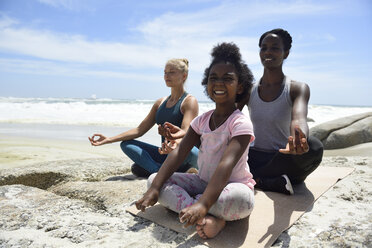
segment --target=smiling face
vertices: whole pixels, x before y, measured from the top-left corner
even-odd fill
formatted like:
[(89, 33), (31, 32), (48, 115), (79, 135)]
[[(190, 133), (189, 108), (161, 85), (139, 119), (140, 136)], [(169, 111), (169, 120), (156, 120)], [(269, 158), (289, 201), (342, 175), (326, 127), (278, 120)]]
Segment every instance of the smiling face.
[(210, 70), (208, 79), (207, 90), (208, 94), (212, 100), (218, 103), (226, 102), (235, 103), (236, 95), (241, 93), (243, 89), (242, 85), (238, 83), (238, 76), (235, 69), (234, 65), (227, 63), (219, 63), (212, 66)]
[(164, 72), (164, 79), (168, 87), (173, 87), (182, 86), (187, 77), (187, 74), (184, 72), (180, 70), (175, 66), (171, 64), (167, 64), (165, 67)]
[(283, 60), (287, 58), (289, 51), (285, 51), (284, 48), (282, 40), (278, 35), (274, 34), (269, 34), (265, 36), (265, 37), (262, 41), (260, 49), (260, 58), (262, 63), (264, 67), (269, 69), (274, 68), (276, 68), (282, 66), (283, 62)]

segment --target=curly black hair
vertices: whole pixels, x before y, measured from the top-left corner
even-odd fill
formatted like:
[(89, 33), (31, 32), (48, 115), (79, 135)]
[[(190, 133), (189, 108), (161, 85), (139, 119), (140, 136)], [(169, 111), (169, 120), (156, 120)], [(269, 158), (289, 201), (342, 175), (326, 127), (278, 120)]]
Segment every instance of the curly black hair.
[(292, 43), (292, 38), (290, 34), (287, 31), (280, 28), (276, 28), (278, 29), (275, 29), (268, 31), (261, 35), (260, 39), (259, 40), (259, 47), (261, 47), (262, 42), (265, 37), (269, 34), (275, 34), (279, 36), (282, 40), (284, 49), (286, 51), (290, 50)]
[(207, 91), (207, 87), (210, 70), (215, 64), (222, 63), (229, 63), (234, 65), (236, 71), (238, 76), (238, 83), (243, 85), (243, 92), (236, 96), (235, 102), (239, 102), (240, 100), (245, 98), (250, 92), (252, 84), (254, 78), (252, 73), (245, 62), (242, 60), (239, 47), (233, 43), (229, 43), (223, 42), (225, 43), (218, 44), (213, 48), (211, 53), (212, 59), (211, 64), (206, 68), (204, 72), (204, 76), (201, 84), (204, 86), (204, 91), (206, 95), (210, 98), (210, 97)]

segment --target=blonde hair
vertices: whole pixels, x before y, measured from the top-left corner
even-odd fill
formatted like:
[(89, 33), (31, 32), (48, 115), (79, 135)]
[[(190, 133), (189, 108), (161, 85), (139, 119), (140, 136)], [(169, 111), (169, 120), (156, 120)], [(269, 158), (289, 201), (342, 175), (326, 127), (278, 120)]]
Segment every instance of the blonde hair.
[(175, 67), (179, 70), (187, 74), (186, 77), (187, 79), (188, 72), (189, 62), (186, 58), (178, 59), (174, 58), (167, 61), (166, 65), (171, 65)]

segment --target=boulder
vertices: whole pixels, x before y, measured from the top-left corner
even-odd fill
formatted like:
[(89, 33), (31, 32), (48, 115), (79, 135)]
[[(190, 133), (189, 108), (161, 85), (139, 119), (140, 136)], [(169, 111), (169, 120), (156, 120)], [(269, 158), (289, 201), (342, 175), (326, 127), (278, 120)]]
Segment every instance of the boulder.
[(310, 129), (310, 135), (318, 138), (323, 144), (325, 149), (337, 149), (344, 148), (352, 146), (363, 143), (372, 142), (372, 112), (364, 113), (342, 118), (323, 123), (314, 127)]

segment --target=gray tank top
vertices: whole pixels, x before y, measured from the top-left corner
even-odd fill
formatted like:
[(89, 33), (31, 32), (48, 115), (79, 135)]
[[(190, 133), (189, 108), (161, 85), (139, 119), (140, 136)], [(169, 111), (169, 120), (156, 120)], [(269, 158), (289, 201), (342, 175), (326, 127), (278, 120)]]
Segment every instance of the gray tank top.
[(266, 102), (261, 99), (258, 93), (258, 87), (259, 83), (254, 84), (248, 106), (251, 120), (253, 124), (255, 139), (251, 147), (258, 150), (269, 152), (278, 151), (278, 149), (285, 148), (290, 134), (290, 126), (292, 114), (292, 103), (290, 95), (290, 84), (291, 80), (286, 75), (283, 80), (285, 84), (281, 93), (276, 99), (270, 102)]

